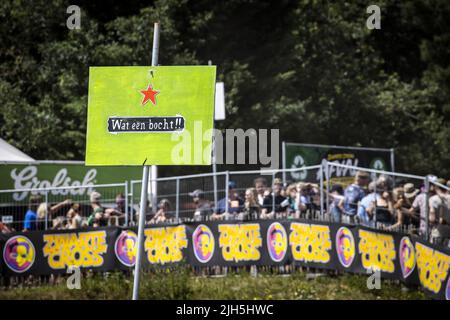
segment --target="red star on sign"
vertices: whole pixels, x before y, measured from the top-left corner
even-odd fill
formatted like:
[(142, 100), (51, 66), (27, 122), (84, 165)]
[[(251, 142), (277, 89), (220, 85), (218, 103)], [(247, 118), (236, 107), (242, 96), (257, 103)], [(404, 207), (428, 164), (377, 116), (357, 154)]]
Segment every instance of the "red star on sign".
[(159, 94), (159, 91), (153, 89), (150, 83), (148, 87), (146, 90), (140, 90), (140, 91), (144, 96), (143, 100), (142, 101), (142, 105), (144, 105), (150, 100), (155, 106), (156, 104), (156, 95)]

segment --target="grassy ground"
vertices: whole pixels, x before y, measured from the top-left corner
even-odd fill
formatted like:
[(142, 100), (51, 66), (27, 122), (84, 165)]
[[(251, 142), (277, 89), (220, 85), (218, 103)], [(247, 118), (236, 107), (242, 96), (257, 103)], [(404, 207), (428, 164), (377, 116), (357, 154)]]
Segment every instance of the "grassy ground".
[[(291, 299), (340, 299), (344, 300), (357, 299), (426, 299), (425, 294), (415, 289), (405, 292), (400, 284), (387, 281), (381, 281), (381, 289), (368, 290), (366, 285), (367, 277), (356, 275), (326, 276), (316, 278), (311, 280), (307, 279), (306, 274), (298, 272), (288, 276), (265, 274), (260, 273), (256, 278), (244, 272), (217, 278), (193, 276), (188, 270), (178, 269), (169, 272), (147, 273), (142, 278), (140, 295), (142, 299)], [(0, 299), (129, 299), (131, 295), (133, 282), (131, 278), (120, 273), (112, 273), (106, 278), (102, 276), (93, 276), (81, 279), (81, 290), (68, 290), (65, 280), (58, 285), (9, 289), (0, 291)]]

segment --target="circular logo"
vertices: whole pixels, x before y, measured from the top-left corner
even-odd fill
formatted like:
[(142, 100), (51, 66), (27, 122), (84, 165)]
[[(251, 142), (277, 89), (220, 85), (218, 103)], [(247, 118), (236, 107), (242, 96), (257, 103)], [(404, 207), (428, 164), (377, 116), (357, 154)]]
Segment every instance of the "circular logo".
[(205, 263), (209, 261), (212, 257), (214, 252), (215, 246), (215, 240), (213, 234), (209, 228), (205, 225), (201, 224), (202, 225), (198, 225), (194, 232), (192, 237), (193, 241), (193, 245), (194, 253), (199, 262)]
[(284, 227), (278, 222), (273, 222), (269, 227), (267, 233), (267, 243), (269, 254), (272, 260), (276, 262), (282, 261), (285, 256), (287, 251), (288, 241), (287, 235)]
[(399, 249), (399, 257), (401, 269), (404, 278), (407, 278), (413, 271), (415, 267), (416, 263), (415, 252), (414, 247), (411, 241), (408, 237), (403, 237), (400, 242)]
[(354, 238), (352, 233), (349, 229), (345, 227), (341, 227), (337, 232), (336, 237), (336, 247), (338, 258), (340, 262), (344, 267), (349, 268), (352, 263), (354, 259), (355, 255), (355, 243)]
[[(295, 169), (304, 167), (305, 165), (305, 163), (304, 158), (300, 155), (296, 155), (293, 160), (293, 161), (291, 165), (291, 169)], [(307, 176), (307, 171), (305, 170), (298, 170), (300, 171), (295, 171), (291, 172), (291, 176), (295, 179), (300, 180), (304, 180)]]
[(385, 171), (384, 170), (386, 169), (386, 165), (383, 159), (379, 158), (374, 158), (371, 162), (370, 164), (370, 168), (377, 170)]
[(131, 267), (135, 265), (137, 252), (137, 237), (136, 233), (130, 230), (123, 230), (119, 236), (116, 240), (115, 245), (115, 252), (116, 256), (120, 262), (126, 266)]
[(5, 244), (3, 252), (3, 257), (6, 264), (10, 269), (17, 273), (21, 273), (26, 271), (33, 265), (35, 258), (35, 249), (31, 241), (27, 237), (19, 235), (9, 238)]

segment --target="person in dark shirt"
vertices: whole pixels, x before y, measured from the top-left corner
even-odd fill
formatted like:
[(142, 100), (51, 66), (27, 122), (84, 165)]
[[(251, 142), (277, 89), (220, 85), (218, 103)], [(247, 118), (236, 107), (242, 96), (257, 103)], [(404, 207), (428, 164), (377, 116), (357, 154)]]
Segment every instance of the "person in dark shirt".
[(281, 213), (287, 210), (287, 206), (282, 206), (282, 203), (287, 199), (281, 195), (283, 185), (281, 180), (277, 178), (278, 179), (274, 179), (272, 193), (264, 198), (262, 211), (260, 217), (263, 219), (271, 219), (275, 217), (276, 213)]

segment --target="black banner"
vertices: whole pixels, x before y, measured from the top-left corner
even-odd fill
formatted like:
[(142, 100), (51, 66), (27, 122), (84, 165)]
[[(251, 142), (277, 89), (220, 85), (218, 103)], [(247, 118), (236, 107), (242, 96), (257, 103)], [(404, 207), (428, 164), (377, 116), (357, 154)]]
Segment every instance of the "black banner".
[[(144, 267), (173, 265), (179, 263), (188, 263), (194, 266), (236, 266), (255, 265), (278, 266), (289, 264), (371, 275), (378, 274), (381, 278), (398, 279), (406, 283), (422, 286), (434, 299), (450, 299), (450, 250), (432, 245), (418, 238), (398, 233), (376, 230), (364, 227), (334, 223), (314, 222), (298, 219), (274, 221), (264, 220), (244, 222), (229, 221), (146, 226), (144, 233)], [(99, 271), (123, 270), (134, 266), (137, 246), (137, 228), (106, 227), (106, 228), (71, 230), (55, 230), (43, 232), (14, 233), (0, 236), (2, 255), (0, 269), (3, 276), (32, 274), (41, 275), (60, 273), (67, 273), (67, 269), (72, 266)]]

